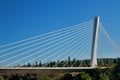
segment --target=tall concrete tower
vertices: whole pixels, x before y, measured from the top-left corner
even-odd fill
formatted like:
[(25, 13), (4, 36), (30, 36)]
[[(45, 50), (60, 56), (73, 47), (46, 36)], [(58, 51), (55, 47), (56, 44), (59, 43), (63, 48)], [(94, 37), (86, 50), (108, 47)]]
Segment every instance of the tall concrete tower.
[(90, 67), (97, 67), (97, 51), (98, 37), (98, 33), (99, 25), (99, 21), (100, 17), (98, 16), (97, 17), (96, 16), (94, 20), (94, 24), (93, 28), (94, 26), (93, 31), (92, 44), (91, 57)]

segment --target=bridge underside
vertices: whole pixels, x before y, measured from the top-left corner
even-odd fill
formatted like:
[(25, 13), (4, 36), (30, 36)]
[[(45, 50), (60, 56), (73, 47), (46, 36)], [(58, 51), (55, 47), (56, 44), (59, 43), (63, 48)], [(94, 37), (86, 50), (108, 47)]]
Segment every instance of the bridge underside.
[(67, 73), (76, 72), (87, 71), (91, 71), (95, 69), (96, 68), (88, 67), (50, 67), (52, 68), (48, 67), (16, 67), (12, 68), (0, 68), (0, 75), (5, 75), (18, 74), (25, 74), (30, 73), (28, 74), (33, 74), (36, 73), (34, 74), (48, 73)]

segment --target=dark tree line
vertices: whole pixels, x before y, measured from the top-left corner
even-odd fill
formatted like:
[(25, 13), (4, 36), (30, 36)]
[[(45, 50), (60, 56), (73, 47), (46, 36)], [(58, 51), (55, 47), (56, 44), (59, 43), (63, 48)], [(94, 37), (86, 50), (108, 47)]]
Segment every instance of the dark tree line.
[[(68, 56), (68, 60), (64, 60), (58, 61), (60, 60), (56, 61), (52, 61), (45, 63), (40, 62), (42, 61), (38, 62), (37, 61), (33, 64), (28, 63), (28, 64), (21, 66), (22, 67), (88, 67), (90, 63), (90, 60), (89, 59), (83, 60), (79, 60), (75, 59), (75, 58), (71, 60), (70, 56), (69, 58)], [(117, 60), (119, 60), (119, 58), (115, 59), (116, 58), (100, 58), (102, 59), (97, 59), (98, 65), (98, 67), (106, 66), (107, 67), (113, 67), (117, 64)]]
[[(38, 62), (37, 61), (33, 64), (28, 63), (28, 64), (21, 66), (22, 67), (74, 67), (87, 66), (85, 67), (89, 66), (89, 64), (90, 60), (78, 60), (74, 58), (72, 61), (70, 57), (68, 57), (68, 60), (62, 60), (58, 61), (60, 60), (56, 61), (52, 61), (45, 63), (40, 62), (42, 61)], [(19, 65), (18, 64), (18, 66), (19, 66)]]

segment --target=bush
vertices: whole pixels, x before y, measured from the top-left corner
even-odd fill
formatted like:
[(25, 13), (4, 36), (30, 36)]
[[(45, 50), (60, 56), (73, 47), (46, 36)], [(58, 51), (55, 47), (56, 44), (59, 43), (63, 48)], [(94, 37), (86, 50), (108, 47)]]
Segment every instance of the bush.
[(73, 78), (71, 74), (68, 73), (64, 75), (65, 76), (60, 79), (62, 80), (73, 80)]
[(75, 77), (73, 80), (91, 80), (91, 78), (88, 73), (82, 72), (76, 76)]
[(2, 76), (0, 76), (0, 80), (4, 80), (4, 77)]

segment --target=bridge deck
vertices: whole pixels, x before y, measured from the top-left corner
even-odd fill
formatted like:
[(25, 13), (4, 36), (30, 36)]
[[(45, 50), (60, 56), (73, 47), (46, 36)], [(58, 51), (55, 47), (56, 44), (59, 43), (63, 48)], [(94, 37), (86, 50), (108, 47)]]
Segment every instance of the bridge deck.
[(22, 69), (49, 69), (47, 70), (51, 69), (50, 70), (54, 69), (58, 70), (56, 69), (60, 70), (58, 69), (95, 69), (92, 67), (0, 67), (0, 69), (19, 69), (17, 70)]
[[(38, 74), (45, 73), (60, 73), (73, 72), (87, 71), (91, 71), (95, 69), (96, 68), (90, 67), (1, 67), (0, 70), (0, 75), (6, 75), (15, 74), (19, 74), (23, 73), (21, 74), (34, 73)], [(103, 66), (102, 68), (104, 68)]]

